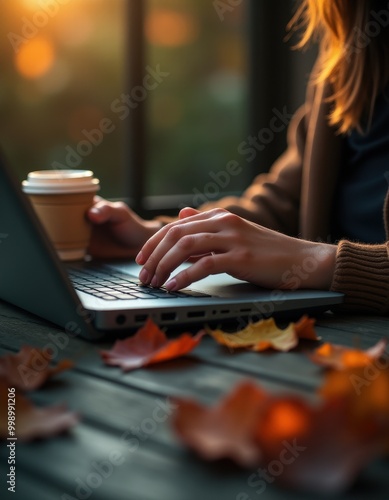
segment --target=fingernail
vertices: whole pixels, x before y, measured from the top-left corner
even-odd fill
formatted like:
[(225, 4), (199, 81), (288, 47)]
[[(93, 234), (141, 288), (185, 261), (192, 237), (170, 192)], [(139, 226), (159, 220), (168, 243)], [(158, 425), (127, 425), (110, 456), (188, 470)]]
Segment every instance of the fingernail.
[(158, 287), (159, 285), (159, 284), (157, 276), (154, 276), (151, 281), (150, 285), (153, 287)]
[(149, 274), (146, 269), (142, 269), (139, 276), (140, 281), (145, 284), (148, 284), (150, 279)]
[(136, 263), (140, 264), (142, 263), (143, 255), (141, 251), (140, 251), (136, 257), (135, 259)]
[(165, 288), (169, 291), (175, 291), (177, 286), (177, 283), (175, 279), (173, 277), (173, 279), (169, 281), (165, 284)]
[(91, 213), (95, 215), (99, 215), (101, 213), (100, 209), (96, 207), (92, 207), (89, 211), (89, 213)]

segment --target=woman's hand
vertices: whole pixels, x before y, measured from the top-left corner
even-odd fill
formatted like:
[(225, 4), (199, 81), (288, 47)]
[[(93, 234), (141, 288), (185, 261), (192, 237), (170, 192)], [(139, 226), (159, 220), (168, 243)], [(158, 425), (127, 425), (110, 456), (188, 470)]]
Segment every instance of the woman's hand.
[(145, 221), (135, 214), (125, 203), (119, 202), (110, 202), (100, 197), (96, 196), (94, 205), (87, 213), (88, 220), (92, 223), (92, 235), (88, 251), (91, 256), (97, 258), (134, 258), (143, 244), (163, 226), (159, 221)]
[[(255, 224), (239, 217), (223, 209), (216, 209), (205, 212), (199, 212), (189, 207), (180, 211), (180, 220), (167, 225), (150, 238), (140, 251), (136, 259), (137, 263), (144, 266), (140, 274), (141, 281), (154, 287), (162, 286), (167, 280), (166, 287), (169, 291), (175, 291), (186, 287), (192, 283), (209, 275), (225, 272), (239, 279), (270, 288), (306, 288), (329, 289), (335, 265), (336, 246), (306, 241), (290, 237)], [(171, 274), (178, 266), (194, 256), (197, 260), (188, 268), (180, 272), (167, 282)]]

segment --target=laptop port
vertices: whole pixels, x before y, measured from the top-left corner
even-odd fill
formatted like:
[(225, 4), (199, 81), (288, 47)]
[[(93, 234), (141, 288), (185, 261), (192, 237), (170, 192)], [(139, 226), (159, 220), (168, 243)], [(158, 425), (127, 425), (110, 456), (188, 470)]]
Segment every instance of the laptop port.
[(177, 316), (178, 315), (174, 312), (170, 312), (166, 313), (162, 313), (161, 316), (161, 320), (166, 321), (172, 321), (176, 320)]
[(121, 325), (125, 324), (126, 320), (126, 316), (122, 314), (116, 317), (116, 323), (119, 325)]
[(204, 311), (191, 311), (187, 313), (187, 317), (190, 318), (198, 318), (206, 316)]
[(146, 314), (137, 314), (139, 315), (135, 315), (135, 322), (140, 323), (142, 323), (146, 321), (148, 317)]

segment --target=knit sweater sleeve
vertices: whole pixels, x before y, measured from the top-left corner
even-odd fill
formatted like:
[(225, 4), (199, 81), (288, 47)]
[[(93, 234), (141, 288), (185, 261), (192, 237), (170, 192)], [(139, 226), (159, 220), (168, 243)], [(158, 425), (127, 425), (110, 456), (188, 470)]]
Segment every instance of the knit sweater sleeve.
[[(345, 293), (345, 301), (341, 309), (347, 311), (388, 315), (389, 311), (389, 241), (384, 244), (368, 245), (343, 240), (338, 243), (335, 271), (331, 288), (334, 291)], [(389, 240), (389, 191), (388, 190), (384, 211), (384, 216), (387, 238)]]
[(389, 313), (389, 242), (381, 245), (365, 245), (343, 240), (338, 245), (335, 271), (332, 283), (331, 289), (337, 292), (341, 292), (345, 294), (345, 301), (341, 308), (344, 311), (379, 314), (384, 315)]

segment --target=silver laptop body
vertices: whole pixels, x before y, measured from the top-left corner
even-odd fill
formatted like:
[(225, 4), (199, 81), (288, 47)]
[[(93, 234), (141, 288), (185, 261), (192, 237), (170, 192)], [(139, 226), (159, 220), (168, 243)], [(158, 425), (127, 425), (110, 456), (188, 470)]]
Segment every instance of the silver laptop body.
[[(343, 295), (335, 292), (307, 290), (284, 291), (263, 289), (251, 284), (237, 280), (225, 274), (209, 277), (193, 284), (188, 291), (175, 295), (160, 289), (155, 296), (140, 289), (139, 296), (126, 299), (126, 289), (122, 287), (120, 298), (104, 298), (95, 296), (86, 292), (85, 284), (92, 278), (106, 276), (105, 285), (110, 282), (120, 285), (120, 277), (129, 279), (132, 287), (136, 287), (139, 268), (135, 263), (119, 261), (111, 262), (78, 262), (65, 266), (59, 259), (34, 212), (30, 202), (21, 190), (19, 181), (14, 177), (3, 157), (0, 157), (0, 299), (46, 319), (64, 328), (69, 335), (80, 335), (91, 340), (99, 338), (106, 333), (126, 330), (131, 331), (141, 326), (149, 316), (159, 325), (172, 327), (185, 325), (230, 322), (240, 328), (249, 320), (255, 320), (281, 313), (313, 313), (332, 308), (343, 301)], [(68, 272), (77, 283), (73, 286)], [(74, 278), (74, 274), (82, 274), (81, 278)], [(75, 286), (82, 289), (76, 291)]]

